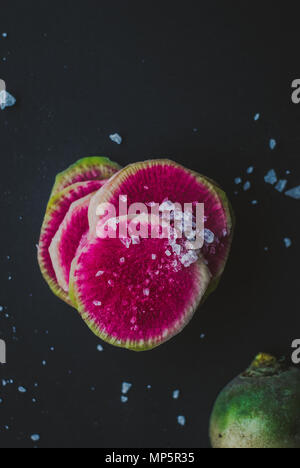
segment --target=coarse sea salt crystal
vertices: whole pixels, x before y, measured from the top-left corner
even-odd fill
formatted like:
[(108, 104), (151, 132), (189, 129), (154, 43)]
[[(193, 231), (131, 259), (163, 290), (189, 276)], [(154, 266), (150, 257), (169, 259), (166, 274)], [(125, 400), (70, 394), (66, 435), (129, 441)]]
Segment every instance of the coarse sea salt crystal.
[(214, 242), (215, 238), (215, 236), (213, 232), (208, 229), (205, 229), (204, 232), (204, 239), (207, 244), (212, 244)]
[(185, 426), (186, 422), (186, 418), (183, 416), (181, 415), (177, 417), (178, 424), (182, 426)]
[(5, 90), (2, 90), (0, 93), (0, 109), (3, 110), (8, 107), (13, 107), (16, 103), (16, 98), (9, 93)]
[(279, 180), (275, 187), (276, 190), (281, 193), (285, 190), (287, 184), (287, 180)]
[(170, 211), (174, 210), (175, 206), (174, 205), (171, 201), (168, 200), (164, 202), (160, 205), (159, 210), (162, 211)]
[(111, 141), (119, 145), (121, 145), (123, 141), (123, 138), (117, 133), (113, 134), (112, 133), (109, 137)]
[(122, 390), (121, 390), (124, 395), (126, 395), (132, 387), (132, 384), (127, 382), (123, 382), (122, 385)]
[(147, 288), (146, 287), (143, 291), (143, 293), (145, 296), (149, 296), (150, 294), (150, 290)]
[(292, 246), (292, 242), (291, 239), (287, 238), (284, 239), (284, 243), (286, 247), (286, 248), (290, 248)]
[(180, 258), (181, 263), (186, 267), (186, 268), (190, 266), (198, 260), (198, 256), (196, 252), (194, 250), (190, 250)]
[(151, 256), (152, 260), (156, 260), (157, 259), (157, 255), (156, 254), (152, 254), (152, 258)]
[(299, 186), (297, 187), (296, 187), (286, 192), (285, 195), (294, 199), (295, 199), (299, 200), (300, 198), (300, 186)]
[(95, 276), (97, 277), (101, 277), (104, 273), (104, 271), (98, 271)]
[(271, 169), (267, 174), (264, 179), (266, 183), (273, 185), (277, 182), (277, 175), (274, 169)]
[(173, 399), (178, 399), (180, 395), (180, 391), (179, 390), (175, 390), (174, 392), (173, 390)]

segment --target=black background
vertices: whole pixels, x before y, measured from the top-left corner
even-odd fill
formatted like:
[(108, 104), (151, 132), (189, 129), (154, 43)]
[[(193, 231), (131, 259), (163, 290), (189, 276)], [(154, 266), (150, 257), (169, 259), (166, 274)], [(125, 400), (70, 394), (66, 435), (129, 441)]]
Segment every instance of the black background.
[[(197, 2), (87, 0), (83, 2), (12, 0), (1, 4), (0, 31), (9, 33), (7, 38), (0, 38), (0, 76), (17, 99), (17, 106), (0, 113), (1, 202), (0, 303), (5, 309), (0, 315), (0, 337), (7, 341), (8, 364), (0, 367), (0, 378), (13, 379), (13, 384), (0, 387), (0, 447), (32, 447), (31, 434), (40, 433), (39, 447), (209, 447), (208, 424), (211, 408), (220, 389), (246, 366), (258, 351), (289, 354), (292, 340), (300, 337), (298, 244), (299, 202), (286, 197), (264, 183), (264, 174), (273, 167), (281, 177), (290, 169), (289, 188), (299, 185), (300, 107), (291, 103), (291, 81), (300, 78), (297, 13), (292, 6), (283, 11), (272, 2), (221, 1)], [(79, 158), (88, 155), (107, 155), (122, 165), (152, 157), (167, 156), (219, 181), (231, 198), (237, 217), (237, 228), (232, 254), (221, 285), (180, 336), (152, 352), (137, 354), (104, 345), (104, 353), (97, 352), (97, 340), (74, 311), (52, 295), (41, 277), (36, 260), (36, 246), (47, 200), (56, 174)], [(120, 402), (121, 383), (125, 380), (133, 384), (127, 405)], [(253, 187), (247, 193), (234, 185), (234, 178), (238, 176), (251, 181)], [(109, 141), (108, 134), (118, 131), (125, 139), (120, 147)], [(183, 428), (176, 423), (179, 414), (186, 415), (187, 425)], [(292, 248), (286, 250), (283, 241), (286, 236), (293, 240)], [(277, 148), (271, 152), (268, 142), (271, 137), (277, 140)], [(172, 390), (181, 389), (180, 400), (172, 400)], [(248, 177), (245, 170), (251, 165), (255, 166), (255, 173)], [(18, 392), (19, 384), (27, 388), (25, 395)], [(262, 113), (259, 122), (253, 122), (256, 112)], [(250, 205), (253, 199), (260, 201), (257, 206)]]

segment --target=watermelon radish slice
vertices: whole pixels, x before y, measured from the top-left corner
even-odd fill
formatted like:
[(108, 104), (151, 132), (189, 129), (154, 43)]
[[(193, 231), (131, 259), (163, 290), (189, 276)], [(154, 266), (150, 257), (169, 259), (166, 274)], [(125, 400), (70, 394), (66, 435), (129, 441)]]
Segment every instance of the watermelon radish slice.
[(103, 180), (108, 179), (120, 170), (120, 166), (117, 164), (104, 157), (90, 157), (81, 159), (64, 171), (58, 174), (55, 181), (55, 184), (52, 191), (51, 198), (69, 186), (75, 183), (92, 180)]
[[(70, 295), (77, 304), (79, 312), (92, 331), (99, 337), (110, 344), (136, 351), (146, 351), (158, 346), (180, 332), (190, 320), (204, 295), (211, 280), (210, 272), (201, 258), (188, 267), (184, 266), (177, 254), (169, 252), (169, 239), (137, 238), (129, 234), (128, 238), (110, 238), (104, 239), (97, 237), (85, 245), (73, 262), (70, 278)], [(147, 221), (147, 228), (150, 232), (152, 224)]]
[(38, 251), (38, 260), (42, 274), (51, 289), (56, 295), (69, 304), (72, 304), (67, 293), (59, 286), (50, 256), (49, 250), (52, 240), (64, 219), (72, 203), (77, 200), (97, 190), (102, 187), (105, 181), (96, 181), (79, 182), (68, 187), (50, 199), (46, 213), (41, 232)]
[(183, 167), (177, 163), (167, 160), (153, 160), (130, 165), (112, 177), (108, 183), (94, 195), (91, 201), (89, 209), (90, 238), (96, 235), (96, 230), (99, 219), (97, 215), (97, 207), (102, 203), (108, 202), (114, 205), (118, 217), (119, 213), (119, 197), (127, 195), (128, 206), (134, 203), (143, 203), (149, 206), (154, 202), (161, 204), (167, 200), (176, 203), (204, 203), (206, 220), (205, 225), (206, 232), (210, 234), (202, 250), (202, 254), (213, 277), (209, 292), (215, 289), (224, 270), (231, 246), (233, 234), (233, 215), (231, 207), (226, 195), (218, 185), (209, 179)]
[(71, 264), (81, 243), (83, 236), (87, 234), (89, 228), (88, 221), (88, 210), (90, 201), (93, 195), (93, 193), (72, 203), (67, 214), (66, 215), (57, 232), (52, 240), (49, 251), (53, 266), (59, 286), (66, 292), (68, 293), (69, 289), (69, 280)]

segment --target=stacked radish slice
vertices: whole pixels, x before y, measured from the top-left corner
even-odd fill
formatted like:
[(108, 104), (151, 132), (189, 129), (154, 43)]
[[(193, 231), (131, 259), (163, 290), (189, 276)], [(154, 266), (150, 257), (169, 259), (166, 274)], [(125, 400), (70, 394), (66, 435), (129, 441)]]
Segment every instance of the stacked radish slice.
[[(233, 236), (233, 216), (229, 201), (217, 184), (209, 179), (168, 160), (156, 160), (133, 164), (123, 169), (105, 158), (94, 157), (81, 160), (62, 173), (58, 175), (48, 205), (39, 243), (38, 258), (42, 274), (53, 292), (67, 303), (75, 307), (92, 331), (103, 340), (114, 345), (137, 351), (149, 350), (163, 343), (181, 331), (192, 317), (198, 306), (217, 286), (225, 267)], [(120, 210), (120, 199), (125, 198), (129, 207), (135, 204), (142, 204), (151, 210), (152, 206), (196, 204), (203, 203), (205, 211), (204, 245), (198, 251), (190, 251), (186, 249), (187, 239), (176, 239), (166, 236), (152, 236), (154, 223), (159, 224), (159, 217), (145, 215), (134, 218), (139, 225), (134, 235), (128, 230), (126, 237), (118, 235), (106, 237), (99, 236), (98, 228), (102, 221), (98, 207), (107, 204), (114, 208), (114, 223), (117, 231), (125, 221)], [(135, 236), (142, 227), (147, 236)]]

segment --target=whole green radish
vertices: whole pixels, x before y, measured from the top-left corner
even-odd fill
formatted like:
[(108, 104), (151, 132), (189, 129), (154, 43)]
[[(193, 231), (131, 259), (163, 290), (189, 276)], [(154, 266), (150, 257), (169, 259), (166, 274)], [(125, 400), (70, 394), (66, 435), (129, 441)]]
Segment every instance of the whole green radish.
[(294, 367), (289, 367), (282, 361), (278, 361), (273, 357), (267, 354), (259, 354), (246, 372), (234, 379), (220, 394), (215, 404), (210, 423), (210, 437), (213, 448), (300, 448), (300, 371)]

